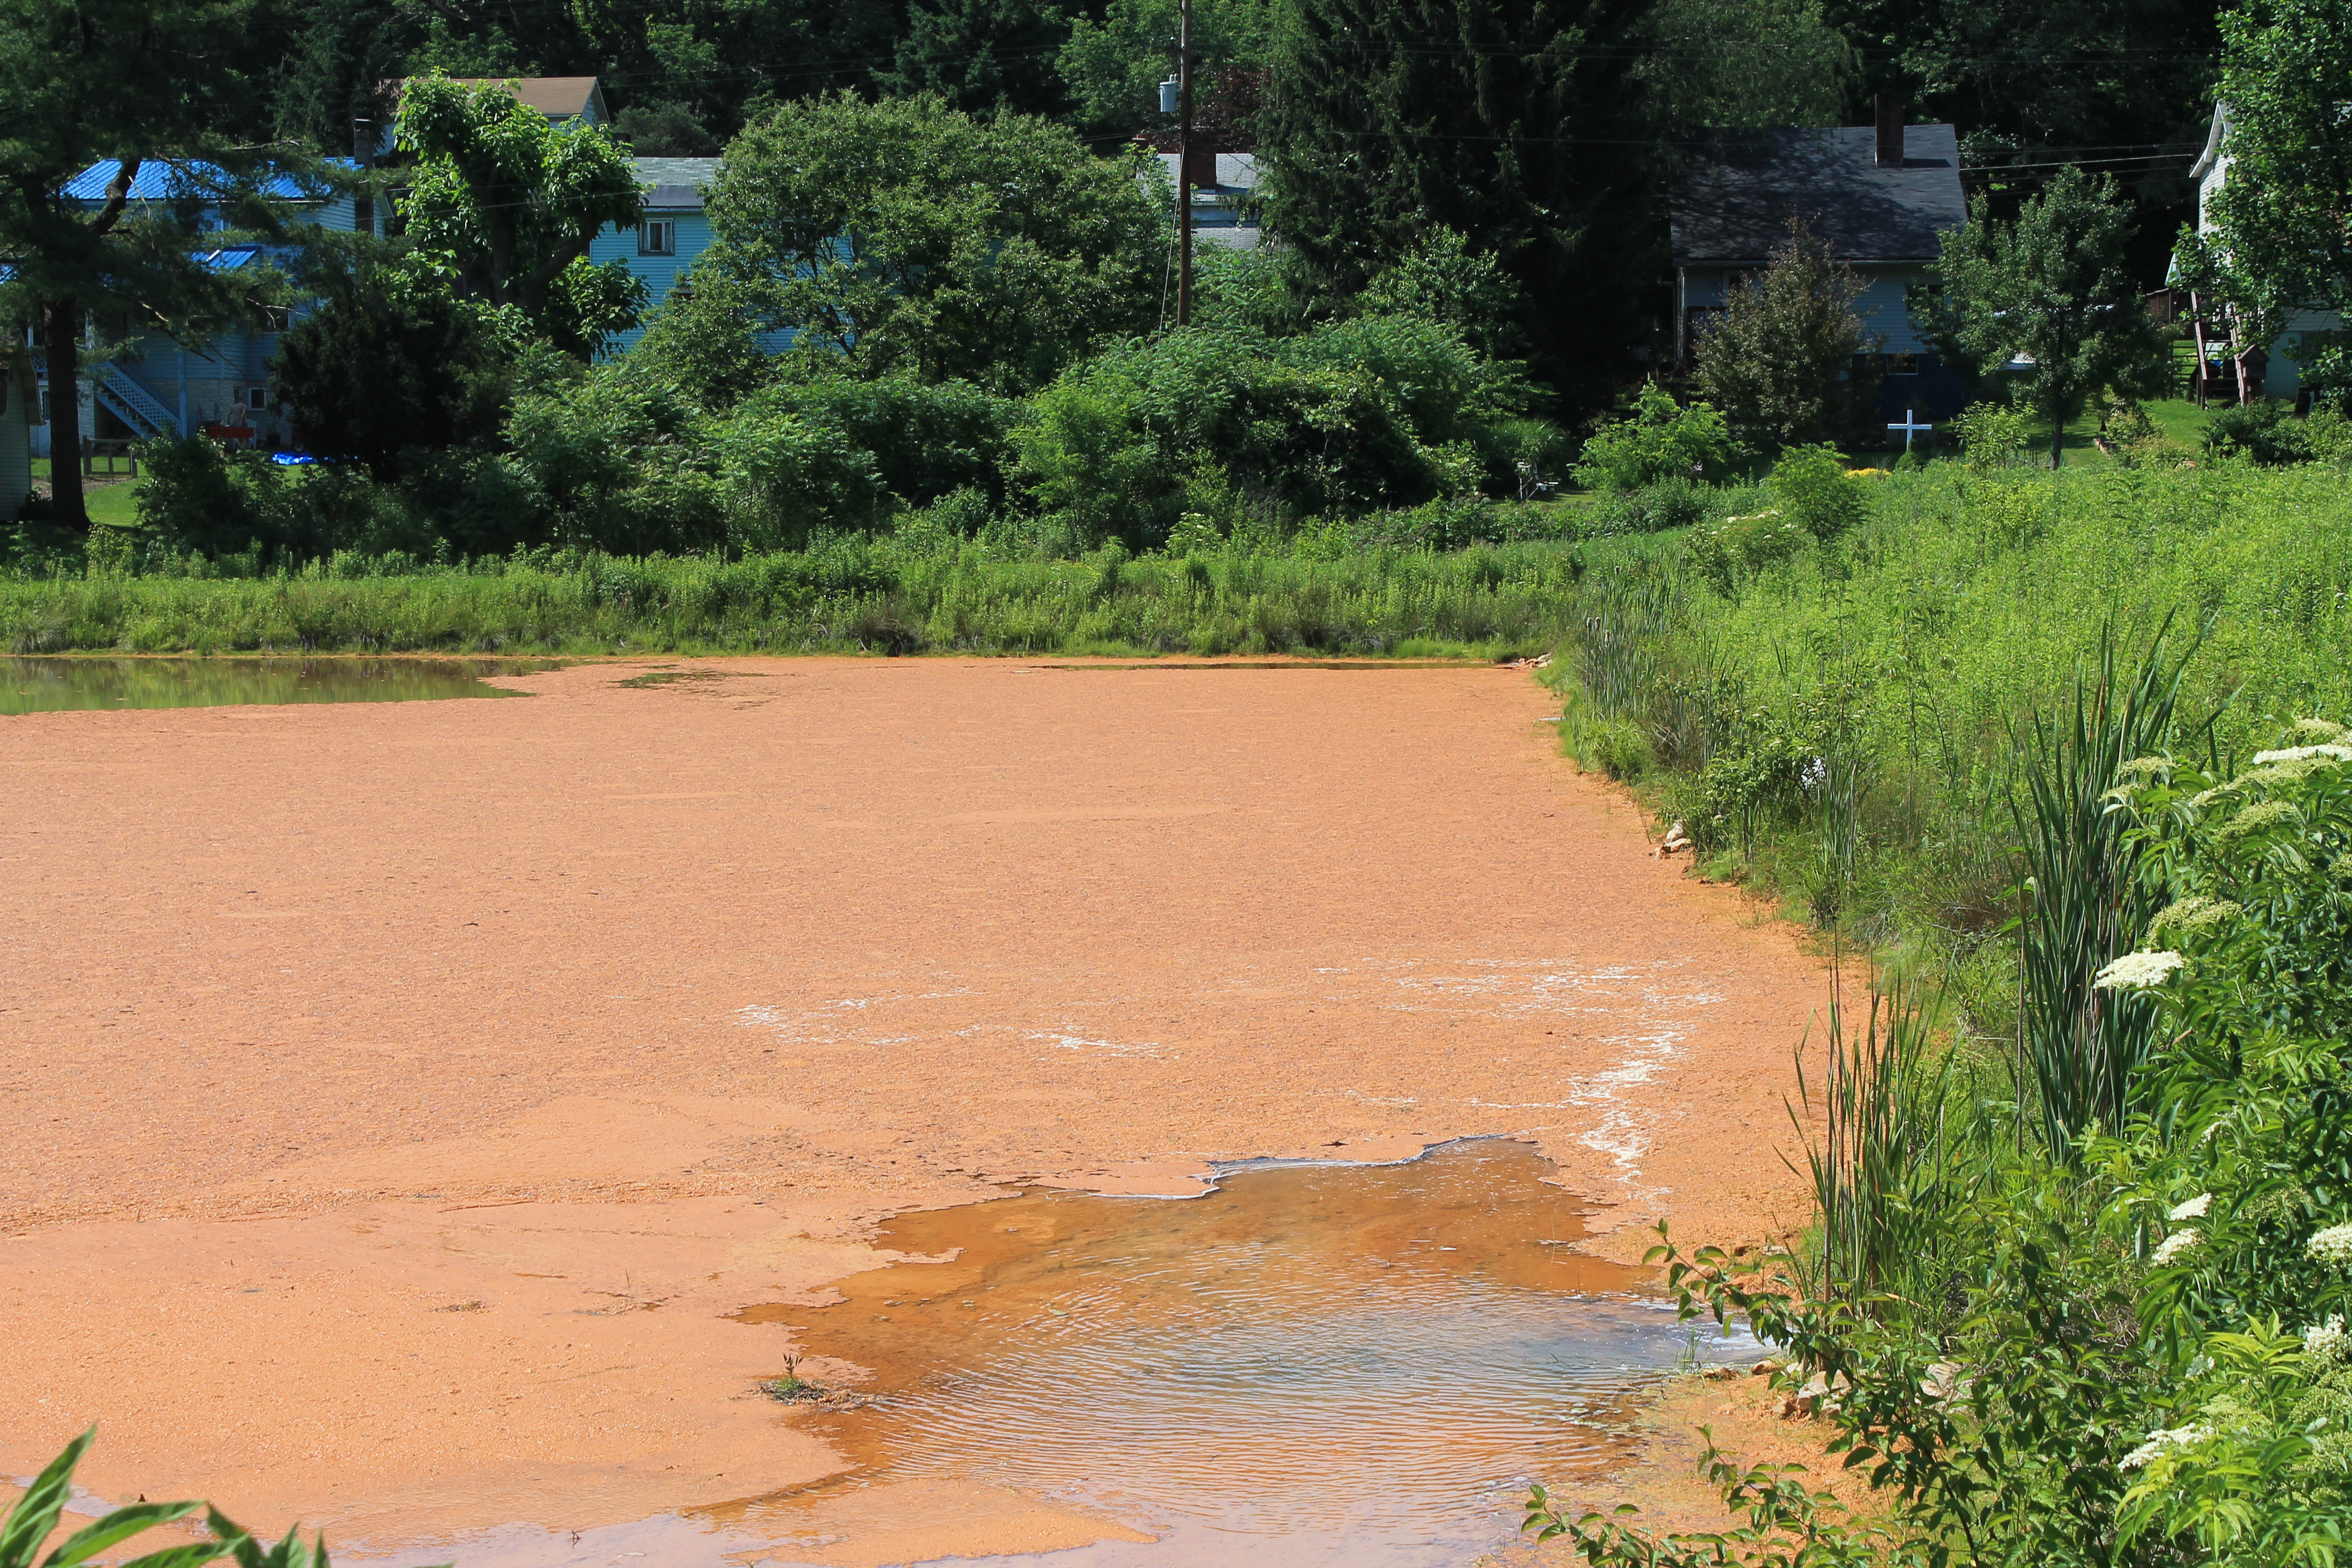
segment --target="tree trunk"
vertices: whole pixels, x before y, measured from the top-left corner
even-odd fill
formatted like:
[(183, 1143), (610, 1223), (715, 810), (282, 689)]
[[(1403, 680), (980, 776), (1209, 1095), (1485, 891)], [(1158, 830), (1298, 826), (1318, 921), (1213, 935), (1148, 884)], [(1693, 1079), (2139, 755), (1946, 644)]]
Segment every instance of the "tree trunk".
[(50, 392), (51, 470), (52, 517), (58, 524), (86, 531), (89, 525), (84, 496), (78, 369), (79, 310), (71, 299), (47, 301), (44, 326), (45, 348)]
[(2053, 413), (2053, 433), (2052, 447), (2052, 465), (2054, 471), (2063, 465), (2063, 446), (2065, 419), (2063, 413)]

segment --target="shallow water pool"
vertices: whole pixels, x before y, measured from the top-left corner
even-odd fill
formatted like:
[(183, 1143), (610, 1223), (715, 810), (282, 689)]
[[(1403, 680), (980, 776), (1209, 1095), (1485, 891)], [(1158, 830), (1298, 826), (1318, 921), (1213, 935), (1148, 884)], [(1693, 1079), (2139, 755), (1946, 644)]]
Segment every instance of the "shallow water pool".
[(789, 1324), (804, 1351), (871, 1369), (856, 1410), (778, 1405), (779, 1423), (823, 1434), (850, 1463), (812, 1487), (574, 1533), (543, 1521), (392, 1552), (364, 1542), (354, 1556), (482, 1568), (761, 1568), (898, 1562), (872, 1542), (929, 1526), (937, 1550), (956, 1551), (951, 1481), (1014, 1491), (1146, 1536), (1036, 1554), (962, 1559), (998, 1568), (1436, 1568), (1511, 1561), (1526, 1483), (1540, 1479), (1595, 1503), (1613, 1500), (1608, 1478), (1633, 1457), (1624, 1425), (1635, 1401), (1680, 1362), (1753, 1359), (1759, 1350), (1746, 1333), (1695, 1335), (1646, 1289), (1651, 1275), (1577, 1253), (1589, 1205), (1547, 1180), (1551, 1165), (1517, 1142), (1475, 1139), (1399, 1164), (1262, 1163), (1223, 1167), (1216, 1191), (1181, 1201), (1025, 1190), (993, 1202), (903, 1215), (882, 1226), (881, 1245), (922, 1258), (840, 1279), (838, 1304), (754, 1306), (738, 1316), (748, 1324)]
[(47, 658), (0, 656), (0, 717), (44, 711), (511, 697), (528, 695), (488, 685), (484, 677), (522, 674), (558, 667), (556, 661), (538, 659), (116, 658), (98, 657)]
[(1524, 1143), (1481, 1139), (1397, 1165), (1276, 1164), (1229, 1168), (1216, 1192), (1183, 1202), (1034, 1192), (985, 1205), (904, 1215), (886, 1226), (885, 1245), (953, 1261), (906, 1263), (841, 1280), (837, 1307), (754, 1309), (749, 1319), (793, 1322), (809, 1349), (876, 1369), (868, 1408), (811, 1421), (859, 1460), (859, 1469), (803, 1495), (745, 1505), (728, 1522), (788, 1530), (795, 1514), (841, 1487), (941, 1474), (1017, 1489), (1157, 1534), (1156, 1544), (1108, 1543), (1029, 1560), (1070, 1568), (1273, 1564), (1401, 1568), (1457, 1563), (1507, 1541), (1526, 1481), (1601, 1476), (1628, 1457), (1618, 1425), (1630, 1398), (1683, 1359), (1753, 1357), (1747, 1336), (1698, 1340), (1643, 1289), (1646, 1273), (1585, 1257), (1565, 1244), (1585, 1234), (1583, 1201), (1543, 1180), (1551, 1167)]

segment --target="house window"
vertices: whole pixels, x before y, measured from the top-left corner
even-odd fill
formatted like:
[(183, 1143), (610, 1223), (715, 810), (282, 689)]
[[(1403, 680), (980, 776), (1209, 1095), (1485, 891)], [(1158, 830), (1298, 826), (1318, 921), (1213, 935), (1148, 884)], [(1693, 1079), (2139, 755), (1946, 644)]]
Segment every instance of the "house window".
[(1918, 357), (1916, 353), (1891, 354), (1887, 356), (1885, 374), (1889, 375), (1916, 375), (1919, 374)]
[(675, 254), (675, 222), (668, 220), (646, 220), (638, 226), (639, 254), (650, 256), (667, 256)]
[(253, 386), (247, 391), (247, 405), (249, 410), (255, 412), (265, 412), (267, 408), (267, 389), (263, 386)]

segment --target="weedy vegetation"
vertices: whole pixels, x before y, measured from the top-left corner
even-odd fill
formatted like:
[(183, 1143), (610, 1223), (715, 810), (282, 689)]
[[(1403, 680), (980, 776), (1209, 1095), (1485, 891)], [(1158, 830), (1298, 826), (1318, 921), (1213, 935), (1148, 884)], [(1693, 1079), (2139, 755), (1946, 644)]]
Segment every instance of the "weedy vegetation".
[(1793, 1107), (1819, 1218), (1804, 1247), (1759, 1267), (1662, 1237), (1654, 1253), (1687, 1315), (1743, 1319), (1786, 1357), (1775, 1379), (1820, 1418), (1829, 1460), (1869, 1481), (1850, 1512), (1796, 1466), (1746, 1466), (1711, 1443), (1704, 1461), (1731, 1511), (1721, 1531), (1661, 1534), (1627, 1511), (1576, 1514), (1538, 1489), (1526, 1525), (1609, 1568), (1702, 1564), (2331, 1565), (2352, 1548), (2352, 733), (2326, 717), (2352, 707), (2352, 505), (2333, 468), (2217, 465), (2046, 474), (1945, 463), (1872, 480), (1853, 524), (1723, 568), (1704, 531), (1590, 547), (1575, 637), (1550, 669), (1566, 700), (1565, 745), (1684, 822), (1708, 874), (1746, 879), (1818, 927), (1841, 957), (1824, 1052), (1807, 1052)]

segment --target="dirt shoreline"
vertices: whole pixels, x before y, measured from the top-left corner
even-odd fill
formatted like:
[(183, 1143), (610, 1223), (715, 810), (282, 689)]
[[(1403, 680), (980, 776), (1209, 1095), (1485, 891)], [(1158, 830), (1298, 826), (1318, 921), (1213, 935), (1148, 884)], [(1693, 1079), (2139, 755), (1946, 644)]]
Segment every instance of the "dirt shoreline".
[[(1803, 1197), (1780, 1159), (1790, 1053), (1822, 984), (1789, 932), (1651, 857), (1633, 810), (1557, 757), (1544, 694), (1524, 674), (1494, 668), (1055, 670), (1071, 659), (597, 661), (503, 680), (535, 700), (47, 713), (5, 720), (9, 1063), (0, 1110), (15, 1156), (0, 1173), (6, 1373), (31, 1394), (0, 1449), (20, 1477), (94, 1419), (102, 1432), (83, 1479), (100, 1496), (207, 1495), (256, 1527), (324, 1521), (339, 1542), (421, 1539), (512, 1524), (585, 1531), (815, 1481), (840, 1460), (757, 1393), (786, 1342), (724, 1314), (814, 1292), (889, 1257), (866, 1243), (878, 1215), (985, 1197), (1012, 1179), (1132, 1193), (1195, 1190), (1208, 1162), (1263, 1155), (1393, 1159), (1460, 1135), (1528, 1137), (1600, 1205), (1603, 1254), (1637, 1258), (1661, 1215), (1690, 1238), (1752, 1239), (1801, 1217)], [(963, 1521), (910, 1537), (883, 1518), (818, 1562), (889, 1562), (924, 1552), (1042, 1550), (1103, 1531), (1022, 1499), (923, 1501)], [(622, 687), (660, 663), (692, 679)]]

